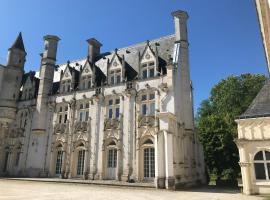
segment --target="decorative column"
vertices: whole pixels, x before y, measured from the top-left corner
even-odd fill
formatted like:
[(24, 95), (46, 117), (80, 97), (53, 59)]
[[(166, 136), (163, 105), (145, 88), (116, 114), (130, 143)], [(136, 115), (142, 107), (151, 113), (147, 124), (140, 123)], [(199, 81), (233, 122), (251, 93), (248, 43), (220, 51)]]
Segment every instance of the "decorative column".
[(69, 118), (70, 120), (69, 127), (69, 131), (67, 137), (66, 159), (65, 166), (65, 178), (72, 178), (73, 162), (73, 155), (74, 151), (73, 142), (73, 138), (72, 138), (75, 131), (75, 120), (76, 104), (76, 100), (74, 96), (73, 98), (70, 102), (69, 107), (70, 105), (70, 114)]
[(166, 175), (165, 184), (167, 189), (173, 189), (175, 185), (174, 171), (173, 162), (173, 135), (172, 133), (168, 131), (164, 131), (164, 135), (165, 151), (165, 161), (166, 169), (165, 171)]
[(155, 141), (155, 178), (155, 184), (156, 188), (165, 188), (165, 170), (164, 145), (164, 136), (163, 131), (161, 131), (154, 135)]
[(253, 194), (252, 186), (251, 175), (250, 170), (251, 172), (251, 163), (248, 157), (248, 155), (245, 149), (246, 144), (241, 141), (238, 140), (237, 143), (238, 149), (239, 147), (240, 160), (239, 164), (241, 168), (242, 177), (243, 189), (243, 193), (248, 195)]

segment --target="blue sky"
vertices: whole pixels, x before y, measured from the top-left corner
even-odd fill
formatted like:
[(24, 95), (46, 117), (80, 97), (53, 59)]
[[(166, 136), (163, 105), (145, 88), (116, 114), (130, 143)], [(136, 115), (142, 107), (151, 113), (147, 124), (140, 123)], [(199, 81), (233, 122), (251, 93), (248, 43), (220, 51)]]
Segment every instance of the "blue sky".
[(0, 63), (6, 63), (7, 50), (15, 39), (19, 31), (22, 31), (27, 55), (26, 71), (38, 69), (40, 61), (39, 53), (43, 52), (43, 42), (42, 37), (47, 34), (57, 34), (61, 39), (58, 52), (58, 64), (68, 61), (85, 57), (87, 53), (87, 46), (86, 39), (94, 37), (103, 43), (102, 51), (106, 51), (174, 33), (174, 24), (170, 13), (175, 10), (180, 9), (188, 11), (190, 17), (188, 27), (190, 46), (190, 61), (191, 75), (194, 87), (194, 104), (196, 110), (201, 101), (207, 98), (213, 85), (229, 75), (239, 75), (243, 73), (258, 73), (267, 74), (266, 65), (255, 7), (253, 0), (152, 0), (58, 0), (48, 0), (44, 1), (38, 0), (0, 0)]

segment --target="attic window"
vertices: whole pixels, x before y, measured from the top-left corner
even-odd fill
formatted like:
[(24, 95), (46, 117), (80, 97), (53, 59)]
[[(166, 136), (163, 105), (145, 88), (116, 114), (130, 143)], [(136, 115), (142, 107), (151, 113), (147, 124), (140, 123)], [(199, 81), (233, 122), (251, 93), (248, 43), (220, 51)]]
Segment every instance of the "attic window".
[(142, 66), (142, 73), (141, 75), (142, 79), (152, 78), (155, 77), (155, 62), (146, 62), (148, 63), (144, 63), (140, 66)]

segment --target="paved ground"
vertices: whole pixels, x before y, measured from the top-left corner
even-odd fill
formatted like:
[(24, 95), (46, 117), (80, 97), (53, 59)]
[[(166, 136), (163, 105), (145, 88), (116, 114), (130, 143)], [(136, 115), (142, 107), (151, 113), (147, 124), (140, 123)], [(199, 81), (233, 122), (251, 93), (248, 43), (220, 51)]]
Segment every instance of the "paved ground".
[(255, 196), (247, 196), (237, 193), (239, 191), (204, 188), (187, 191), (173, 191), (138, 188), (131, 188), (106, 186), (90, 185), (71, 183), (56, 183), (36, 182), (16, 180), (0, 180), (0, 200), (13, 200), (17, 199), (24, 200), (71, 200), (75, 199), (86, 200), (135, 200), (143, 199), (152, 200), (197, 200), (248, 200), (263, 199)]

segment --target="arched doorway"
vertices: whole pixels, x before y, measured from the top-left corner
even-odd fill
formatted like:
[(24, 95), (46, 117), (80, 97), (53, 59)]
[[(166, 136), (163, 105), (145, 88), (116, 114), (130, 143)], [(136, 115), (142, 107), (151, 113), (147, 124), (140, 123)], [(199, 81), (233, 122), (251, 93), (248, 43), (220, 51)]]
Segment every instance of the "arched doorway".
[(62, 172), (63, 158), (63, 146), (60, 144), (59, 144), (56, 149), (56, 154), (55, 169), (55, 176), (61, 176)]
[(155, 150), (153, 140), (149, 138), (144, 141), (142, 146), (141, 147), (141, 160), (142, 164), (141, 167), (142, 171), (141, 175), (143, 180), (146, 181), (154, 181), (155, 175)]
[(80, 177), (84, 175), (85, 167), (85, 151), (84, 146), (82, 143), (79, 147), (77, 153), (78, 151), (77, 156), (77, 161), (76, 174), (79, 178)]
[(117, 150), (115, 141), (111, 141), (107, 147), (106, 151), (107, 159), (106, 158), (107, 162), (106, 177), (106, 178), (110, 180), (115, 180), (117, 176)]

